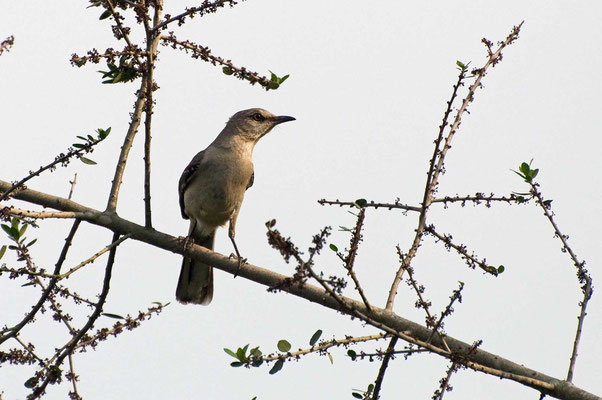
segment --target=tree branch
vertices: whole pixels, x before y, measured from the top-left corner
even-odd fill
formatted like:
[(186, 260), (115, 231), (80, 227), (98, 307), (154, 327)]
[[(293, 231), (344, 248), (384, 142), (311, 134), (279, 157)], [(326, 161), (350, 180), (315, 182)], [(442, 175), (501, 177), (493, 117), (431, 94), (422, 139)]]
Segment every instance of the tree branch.
[[(184, 240), (155, 230), (147, 229), (142, 226), (121, 218), (110, 212), (101, 212), (72, 201), (29, 189), (25, 189), (15, 194), (14, 198), (58, 210), (82, 212), (85, 220), (93, 224), (107, 228), (118, 234), (131, 234), (131, 238), (174, 253), (185, 254), (194, 259), (211, 265), (216, 268), (245, 278), (268, 287), (279, 287), (286, 292), (337, 311), (349, 313), (340, 303), (324, 290), (309, 284), (285, 286), (281, 284), (288, 277), (261, 267), (246, 263), (241, 266), (234, 260), (197, 245), (189, 245), (185, 251)], [(478, 348), (465, 365), (472, 369), (515, 381), (560, 399), (601, 399), (596, 396), (567, 382), (549, 376)], [(401, 317), (390, 311), (373, 306), (369, 319), (380, 325), (379, 328), (394, 332), (401, 338), (426, 348), (440, 355), (448, 357), (448, 353), (442, 350), (443, 342), (437, 337), (432, 338), (431, 344), (427, 343), (433, 331), (421, 325)], [(446, 341), (452, 352), (464, 354), (474, 346), (447, 335)], [(368, 315), (368, 311), (363, 302), (340, 296), (346, 304), (364, 315)], [(7, 190), (12, 186), (7, 182), (0, 180), (0, 191)]]

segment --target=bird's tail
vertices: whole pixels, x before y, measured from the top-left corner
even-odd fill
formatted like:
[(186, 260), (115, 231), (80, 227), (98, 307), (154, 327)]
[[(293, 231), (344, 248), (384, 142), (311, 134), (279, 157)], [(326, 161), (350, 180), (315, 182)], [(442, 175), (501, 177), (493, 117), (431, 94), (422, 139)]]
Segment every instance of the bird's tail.
[[(207, 305), (211, 303), (213, 295), (213, 267), (185, 256), (183, 260), (176, 291), (176, 299), (183, 304), (189, 303)], [(189, 234), (189, 239), (195, 243), (208, 249), (213, 250), (215, 234), (215, 228), (208, 233), (194, 228), (194, 224), (191, 223), (191, 230)]]

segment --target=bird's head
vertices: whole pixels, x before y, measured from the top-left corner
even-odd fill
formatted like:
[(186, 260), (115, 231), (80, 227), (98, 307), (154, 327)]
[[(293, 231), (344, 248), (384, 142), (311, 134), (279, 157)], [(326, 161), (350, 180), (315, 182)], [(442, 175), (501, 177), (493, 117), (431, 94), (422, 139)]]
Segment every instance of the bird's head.
[(239, 111), (230, 118), (226, 126), (227, 130), (234, 132), (248, 140), (256, 143), (259, 139), (269, 132), (273, 127), (281, 123), (295, 120), (295, 118), (290, 116), (277, 116), (264, 109), (257, 108), (250, 109)]

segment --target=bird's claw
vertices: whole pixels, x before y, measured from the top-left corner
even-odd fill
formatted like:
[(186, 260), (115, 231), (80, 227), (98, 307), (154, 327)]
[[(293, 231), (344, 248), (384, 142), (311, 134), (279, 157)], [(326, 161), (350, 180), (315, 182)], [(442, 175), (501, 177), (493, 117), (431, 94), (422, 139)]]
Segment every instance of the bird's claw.
[(247, 258), (244, 258), (239, 255), (232, 253), (231, 253), (229, 257), (229, 259), (237, 258), (238, 260), (238, 264), (237, 269), (234, 275), (234, 279), (235, 278), (237, 277), (239, 272), (242, 265), (247, 263)]

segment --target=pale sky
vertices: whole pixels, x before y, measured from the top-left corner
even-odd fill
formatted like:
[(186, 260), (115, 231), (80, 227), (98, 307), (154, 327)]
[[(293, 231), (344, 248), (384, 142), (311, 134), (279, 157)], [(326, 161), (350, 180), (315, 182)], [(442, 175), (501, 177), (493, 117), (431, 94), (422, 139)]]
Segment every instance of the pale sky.
[[(432, 144), (457, 75), (456, 59), (480, 67), (486, 60), (481, 39), (504, 40), (513, 26), (525, 21), (519, 40), (505, 51), (503, 61), (487, 75), (452, 145), (438, 194), (443, 195), (527, 191), (526, 185), (510, 170), (533, 158), (543, 195), (552, 200), (558, 224), (579, 257), (586, 262), (596, 287), (602, 279), (599, 232), (601, 208), (600, 150), (602, 5), (599, 1), (507, 1), (503, 5), (476, 1), (390, 2), (249, 1), (174, 28), (177, 37), (210, 47), (215, 54), (258, 73), (291, 74), (280, 90), (267, 92), (221, 73), (221, 68), (193, 59), (182, 52), (161, 46), (155, 77), (159, 87), (153, 120), (152, 187), (154, 228), (173, 235), (186, 235), (188, 223), (180, 217), (176, 181), (191, 158), (211, 142), (234, 112), (255, 106), (298, 118), (273, 130), (254, 148), (255, 185), (247, 192), (237, 224), (237, 244), (249, 262), (286, 274), (294, 272), (266, 242), (264, 222), (275, 217), (278, 228), (303, 250), (325, 224), (336, 228), (328, 241), (344, 249), (349, 235), (336, 229), (355, 223), (347, 209), (319, 206), (317, 199), (395, 201), (416, 205), (421, 200)], [(289, 339), (294, 349), (304, 348), (316, 328), (324, 331), (323, 339), (378, 333), (348, 318), (288, 294), (271, 294), (258, 284), (216, 270), (214, 301), (209, 307), (179, 305), (173, 298), (182, 257), (129, 240), (119, 247), (106, 312), (135, 315), (155, 301), (172, 304), (142, 326), (75, 358), (80, 394), (86, 399), (108, 398), (243, 399), (351, 399), (351, 389), (365, 389), (377, 376), (380, 362), (351, 362), (343, 349), (332, 350), (333, 364), (325, 357), (310, 354), (270, 377), (267, 367), (252, 370), (231, 368), (223, 347), (260, 346), (265, 353), (275, 351), (278, 339)], [(103, 65), (69, 66), (70, 54), (121, 46), (110, 34), (110, 20), (98, 21), (99, 8), (86, 9), (87, 2), (0, 2), (0, 7), (0, 39), (15, 35), (15, 47), (0, 56), (0, 129), (2, 141), (1, 180), (17, 180), (62, 152), (81, 135), (112, 126), (112, 135), (89, 156), (99, 163), (90, 167), (79, 162), (32, 180), (28, 187), (66, 198), (74, 172), (78, 175), (73, 201), (103, 210), (138, 84), (101, 85)], [(446, 323), (446, 333), (469, 343), (482, 338), (484, 349), (559, 379), (566, 376), (581, 295), (573, 266), (542, 212), (534, 206), (454, 207), (432, 209), (429, 222), (507, 272), (496, 278), (466, 268), (460, 258), (427, 238), (414, 262), (416, 273), (437, 313), (444, 308), (458, 281), (466, 282), (463, 299)], [(371, 302), (382, 308), (398, 264), (394, 245), (409, 249), (417, 215), (370, 209), (355, 269)], [(381, 399), (430, 398), (447, 367), (447, 361), (431, 355), (416, 355), (405, 361), (399, 358), (389, 365)], [(573, 383), (602, 396), (601, 295), (596, 291), (589, 307)], [(537, 393), (519, 384), (464, 370), (454, 375), (448, 399), (537, 398)], [(129, 159), (118, 208), (121, 217), (143, 223), (143, 135), (139, 132)], [(31, 252), (38, 266), (53, 267), (71, 222), (45, 221), (27, 236), (40, 238)], [(1, 277), (0, 326), (18, 322), (40, 292)], [(66, 262), (70, 268), (108, 244), (112, 233), (84, 223)], [(22, 331), (21, 338), (49, 350), (66, 341), (66, 331), (46, 315)], [(105, 257), (71, 277), (67, 283), (79, 293), (93, 298), (100, 290)], [(33, 371), (25, 367), (2, 366), (0, 386), (4, 399), (25, 398), (24, 383)], [(415, 295), (402, 284), (394, 311), (404, 317), (424, 324), (424, 314), (414, 308)], [(315, 265), (327, 274), (345, 274), (336, 256), (326, 250)], [(228, 255), (233, 251), (225, 229), (217, 233), (216, 251)], [(199, 3), (166, 2), (165, 12), (174, 15)], [(47, 399), (65, 399), (71, 385), (49, 387)], [(111, 326), (115, 320), (101, 317), (95, 327)], [(359, 349), (386, 348), (383, 341)], [(139, 26), (132, 26), (135, 41), (141, 38)], [(357, 298), (350, 284), (346, 294)]]

